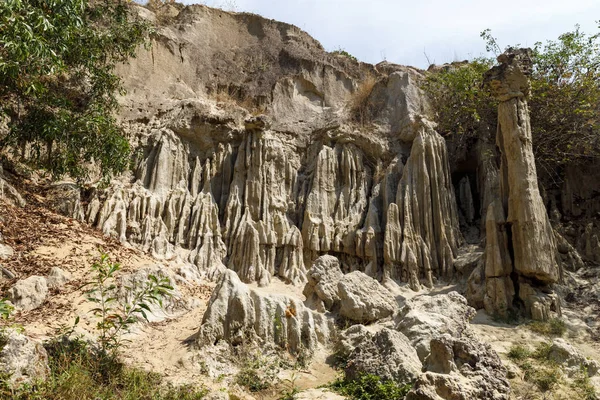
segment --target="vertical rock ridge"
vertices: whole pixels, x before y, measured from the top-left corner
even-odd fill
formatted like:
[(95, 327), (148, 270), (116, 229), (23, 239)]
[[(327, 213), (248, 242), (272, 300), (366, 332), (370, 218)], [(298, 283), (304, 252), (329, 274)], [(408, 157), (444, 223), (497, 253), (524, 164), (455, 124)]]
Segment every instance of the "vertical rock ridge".
[(560, 312), (555, 295), (551, 294), (549, 286), (558, 281), (560, 273), (556, 258), (557, 251), (554, 234), (538, 187), (536, 170), (532, 147), (532, 139), (527, 99), (530, 90), (529, 75), (531, 67), (531, 49), (510, 49), (498, 58), (500, 65), (493, 68), (485, 74), (485, 81), (498, 101), (498, 128), (496, 140), (501, 156), (499, 175), (500, 198), (488, 205), (486, 216), (486, 230), (485, 269), (486, 285), (485, 306), (488, 312), (497, 312), (504, 316), (513, 305), (509, 298), (517, 291), (516, 300), (524, 305), (526, 313), (535, 319), (548, 320), (551, 311)]

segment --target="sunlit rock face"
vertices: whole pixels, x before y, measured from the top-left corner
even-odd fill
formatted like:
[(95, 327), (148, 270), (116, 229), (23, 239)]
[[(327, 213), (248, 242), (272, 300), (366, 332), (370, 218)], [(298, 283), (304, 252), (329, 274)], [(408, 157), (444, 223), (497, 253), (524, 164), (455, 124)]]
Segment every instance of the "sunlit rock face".
[[(248, 15), (223, 13), (203, 6), (185, 7), (171, 25), (160, 27), (152, 48), (120, 68), (128, 90), (121, 117), (139, 150), (134, 174), (91, 196), (84, 218), (102, 231), (165, 258), (181, 257), (216, 279), (225, 267), (236, 272), (242, 282), (266, 285), (275, 277), (302, 286), (313, 261), (326, 253), (339, 259), (343, 273), (359, 270), (376, 279), (389, 278), (408, 283), (415, 290), (453, 276), (453, 260), (461, 240), (445, 142), (430, 121), (428, 105), (417, 83), (424, 77), (418, 70), (386, 63), (375, 66), (358, 63), (346, 57), (326, 53), (317, 41), (293, 26)], [(366, 109), (367, 122), (355, 123), (350, 105), (359, 103)], [(376, 82), (365, 90), (365, 81)]]
[(498, 175), (500, 197), (488, 206), (486, 220), (485, 274), (486, 284), (485, 305), (487, 312), (505, 314), (511, 306), (514, 295), (523, 302), (527, 313), (535, 319), (548, 320), (551, 310), (560, 312), (555, 296), (549, 292), (548, 286), (559, 280), (560, 271), (556, 258), (557, 252), (554, 233), (539, 190), (532, 144), (530, 120), (527, 99), (530, 90), (529, 75), (531, 68), (531, 49), (510, 50), (497, 58), (500, 64), (486, 73), (485, 81), (498, 101), (498, 129), (495, 141), (500, 151), (501, 159)]

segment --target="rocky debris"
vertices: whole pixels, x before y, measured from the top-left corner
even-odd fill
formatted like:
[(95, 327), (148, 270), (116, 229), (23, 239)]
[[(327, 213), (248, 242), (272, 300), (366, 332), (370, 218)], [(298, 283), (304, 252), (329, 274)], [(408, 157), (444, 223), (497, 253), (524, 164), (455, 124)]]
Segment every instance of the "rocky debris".
[(199, 345), (211, 345), (223, 340), (234, 346), (253, 343), (272, 344), (288, 350), (292, 353), (297, 353), (304, 350), (311, 352), (315, 350), (319, 343), (326, 343), (336, 333), (332, 318), (309, 309), (299, 300), (283, 295), (263, 295), (259, 291), (251, 289), (241, 281), (235, 272), (226, 270), (214, 290), (203, 318), (198, 337)]
[(323, 312), (326, 310), (335, 310), (339, 308), (340, 298), (338, 292), (338, 283), (344, 276), (340, 268), (340, 264), (338, 259), (332, 256), (326, 255), (317, 258), (307, 273), (307, 282), (302, 293), (306, 296), (306, 305), (318, 311)]
[(11, 247), (5, 244), (0, 243), (0, 260), (4, 260), (9, 259), (14, 256), (14, 249)]
[(488, 345), (471, 338), (456, 338), (449, 335), (442, 335), (431, 340), (431, 352), (424, 362), (424, 373), (419, 376), (410, 392), (406, 396), (406, 400), (466, 400), (473, 399), (496, 400), (508, 400), (510, 393), (510, 385), (506, 376), (507, 372), (496, 352)]
[(439, 335), (447, 333), (456, 338), (469, 333), (469, 321), (475, 316), (476, 312), (472, 307), (468, 306), (466, 299), (456, 292), (431, 296), (427, 295), (422, 295), (406, 301), (405, 306), (401, 309), (397, 318), (399, 322), (395, 328), (408, 338), (415, 349), (421, 360), (425, 360), (430, 351), (430, 341)]
[(79, 186), (74, 183), (61, 182), (52, 184), (46, 193), (47, 204), (49, 208), (58, 213), (67, 217), (82, 221), (84, 220), (84, 209), (81, 200), (81, 191)]
[(479, 246), (473, 245), (465, 245), (459, 249), (457, 257), (454, 261), (453, 265), (456, 272), (459, 277), (468, 278), (472, 273), (475, 269), (481, 263), (483, 254), (483, 250)]
[(330, 390), (321, 388), (317, 388), (315, 389), (311, 389), (303, 391), (295, 395), (294, 399), (297, 400), (344, 400), (346, 397), (331, 392)]
[(548, 359), (549, 359), (564, 367), (569, 376), (579, 373), (583, 367), (587, 373), (587, 375), (591, 377), (597, 375), (600, 371), (600, 362), (585, 357), (575, 348), (563, 339), (561, 338), (557, 338), (553, 340), (548, 353)]
[(350, 327), (340, 333), (339, 336), (338, 341), (335, 346), (335, 355), (341, 359), (346, 359), (352, 352), (352, 351), (362, 343), (366, 343), (372, 339), (373, 335), (363, 324), (358, 324)]
[(384, 328), (371, 337), (365, 335), (364, 338), (352, 352), (349, 356), (345, 370), (346, 378), (352, 380), (357, 378), (363, 374), (373, 374), (378, 376), (385, 380), (392, 380), (401, 385), (405, 384), (412, 383), (420, 373), (422, 366), (418, 356), (407, 337), (401, 333), (391, 329)]
[(547, 321), (554, 315), (560, 317), (562, 314), (560, 300), (558, 294), (552, 291), (546, 290), (546, 293), (525, 282), (521, 282), (519, 285), (519, 296), (524, 304), (526, 312), (532, 319), (542, 321)]
[[(547, 290), (549, 285), (558, 281), (560, 277), (560, 271), (556, 259), (556, 245), (552, 228), (538, 186), (536, 168), (533, 154), (530, 121), (527, 100), (530, 90), (529, 75), (531, 71), (531, 49), (510, 49), (498, 57), (499, 65), (494, 67), (485, 74), (485, 81), (498, 101), (498, 129), (496, 139), (501, 155), (501, 160), (499, 176), (501, 197), (488, 206), (486, 220), (486, 296), (484, 301), (487, 312), (505, 314), (507, 309), (511, 307), (515, 289), (511, 273), (515, 273), (519, 280), (519, 286), (535, 281), (540, 291)], [(535, 318), (545, 318), (549, 311), (536, 312)], [(512, 245), (512, 260), (508, 253), (509, 240)], [(527, 303), (522, 295), (528, 295), (519, 290), (518, 296)], [(526, 311), (530, 314), (533, 307), (529, 306)], [(546, 303), (537, 302), (540, 307)]]
[(52, 267), (50, 271), (46, 277), (47, 286), (51, 289), (61, 288), (63, 286), (71, 280), (71, 274), (65, 271), (58, 267)]
[(398, 307), (397, 303), (393, 295), (384, 287), (374, 279), (359, 271), (355, 271), (345, 275), (339, 281), (337, 286), (340, 303), (340, 315), (350, 320), (361, 323), (370, 323), (393, 315)]
[(26, 205), (26, 202), (17, 190), (6, 180), (2, 176), (2, 171), (0, 167), (0, 198), (1, 198), (16, 206), (23, 207)]
[(14, 388), (26, 383), (34, 383), (38, 381), (46, 379), (50, 373), (48, 362), (48, 356), (46, 351), (42, 345), (12, 328), (6, 328), (0, 331), (0, 373), (9, 377), (4, 381)]
[(31, 276), (25, 279), (17, 281), (14, 286), (7, 291), (7, 296), (16, 309), (27, 311), (40, 307), (45, 301), (48, 294), (48, 288), (46, 278), (39, 276)]

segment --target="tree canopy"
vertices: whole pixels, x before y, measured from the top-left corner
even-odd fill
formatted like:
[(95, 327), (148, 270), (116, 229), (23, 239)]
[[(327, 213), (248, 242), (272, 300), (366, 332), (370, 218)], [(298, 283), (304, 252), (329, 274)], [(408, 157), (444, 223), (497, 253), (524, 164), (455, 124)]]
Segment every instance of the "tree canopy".
[[(569, 162), (583, 162), (600, 158), (600, 34), (588, 35), (581, 32), (578, 26), (571, 32), (564, 33), (556, 40), (536, 43), (533, 49), (533, 69), (531, 77), (532, 90), (529, 101), (534, 151), (540, 173), (555, 177), (560, 167)], [(458, 142), (464, 145), (479, 135), (479, 125), (483, 122), (493, 127), (496, 123), (496, 104), (487, 91), (483, 88), (483, 73), (493, 65), (494, 60), (490, 58), (479, 58), (467, 63), (456, 63), (429, 74), (423, 86), (430, 98), (441, 133), (458, 135)], [(497, 54), (501, 51), (495, 39), (488, 29), (481, 34), (489, 50)]]
[(115, 121), (114, 112), (118, 109), (117, 95), (124, 92), (120, 79), (115, 72), (116, 65), (135, 55), (136, 48), (144, 42), (150, 27), (132, 14), (130, 4), (123, 0), (3, 0), (0, 5), (0, 111), (8, 122), (8, 129), (3, 132), (0, 140), (3, 148), (19, 149), (22, 156), (53, 173), (57, 177), (68, 175), (80, 179), (88, 177), (90, 162), (98, 165), (104, 177), (123, 171), (128, 166), (130, 150), (128, 141)]

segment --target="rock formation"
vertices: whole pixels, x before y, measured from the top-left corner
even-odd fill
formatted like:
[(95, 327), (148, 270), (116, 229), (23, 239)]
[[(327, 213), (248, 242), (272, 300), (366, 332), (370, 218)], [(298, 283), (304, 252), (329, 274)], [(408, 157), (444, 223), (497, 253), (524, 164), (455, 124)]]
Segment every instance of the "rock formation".
[[(416, 291), (423, 285), (432, 286), (436, 279), (453, 277), (453, 258), (461, 241), (445, 142), (428, 119), (430, 111), (418, 85), (423, 76), (415, 69), (384, 63), (375, 67), (326, 53), (316, 41), (293, 26), (249, 15), (222, 13), (200, 5), (183, 8), (172, 24), (159, 28), (151, 51), (142, 53), (121, 70), (130, 94), (123, 98), (122, 120), (127, 123), (140, 152), (135, 173), (104, 191), (96, 191), (88, 201), (84, 219), (104, 232), (165, 258), (177, 256), (196, 265), (200, 271), (221, 271), (224, 266), (236, 272), (243, 282), (267, 285), (274, 276), (296, 285), (303, 285), (313, 261), (325, 253), (338, 257), (343, 272), (359, 270), (374, 278), (390, 277), (408, 283)], [(347, 104), (369, 75), (378, 79), (367, 98), (370, 114), (366, 125), (354, 125)], [(222, 41), (204, 33), (208, 29), (223, 36)], [(152, 13), (142, 10), (144, 17), (153, 20)], [(142, 82), (136, 78), (145, 73), (149, 77)]]
[(211, 345), (223, 340), (233, 345), (249, 344), (254, 343), (264, 345), (278, 346), (295, 354), (301, 351), (314, 351), (318, 345), (327, 343), (335, 333), (335, 326), (331, 317), (306, 308), (300, 300), (284, 295), (266, 295), (250, 288), (242, 282), (235, 272), (229, 270), (224, 272), (211, 297), (198, 334), (198, 342), (202, 345)]
[(536, 169), (533, 155), (529, 114), (527, 99), (530, 90), (529, 75), (531, 67), (530, 49), (511, 50), (497, 58), (500, 64), (486, 73), (485, 81), (498, 101), (498, 128), (496, 141), (501, 154), (501, 161), (498, 175), (500, 196), (488, 204), (486, 215), (486, 233), (485, 266), (486, 290), (484, 304), (488, 312), (506, 315), (508, 309), (512, 308), (514, 295), (523, 302), (527, 313), (535, 319), (547, 319), (550, 311), (556, 302), (547, 295), (538, 291), (535, 287), (546, 288), (560, 279), (560, 273), (556, 259), (556, 247), (553, 230), (538, 188)]
[(424, 366), (425, 372), (419, 376), (410, 392), (406, 396), (407, 400), (479, 399), (488, 400), (508, 400), (510, 393), (510, 384), (506, 377), (507, 372), (500, 359), (490, 346), (473, 339), (453, 337), (449, 335), (444, 335), (431, 340), (431, 352), (425, 361)]

